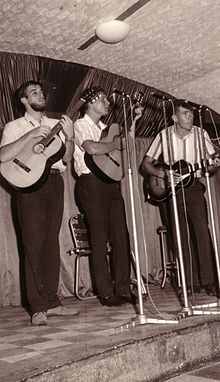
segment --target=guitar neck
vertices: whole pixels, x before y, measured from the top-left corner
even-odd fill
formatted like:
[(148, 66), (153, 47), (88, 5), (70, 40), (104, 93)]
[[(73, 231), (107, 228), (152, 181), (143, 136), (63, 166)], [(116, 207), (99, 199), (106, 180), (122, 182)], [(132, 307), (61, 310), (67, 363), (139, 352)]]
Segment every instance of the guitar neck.
[[(45, 148), (53, 138), (53, 137), (59, 133), (62, 128), (60, 121), (51, 129), (51, 130), (50, 134), (46, 137), (42, 139), (40, 143), (44, 145)], [(74, 106), (69, 113), (68, 111), (67, 114), (72, 120), (75, 114), (85, 102), (86, 101), (80, 98), (79, 100)]]
[(136, 117), (132, 119), (131, 115), (130, 117), (127, 121), (127, 125), (125, 126), (121, 126), (121, 129), (120, 136), (123, 136), (121, 137), (125, 136), (125, 132), (128, 131), (126, 132), (131, 133), (135, 126), (137, 118)]
[(60, 122), (60, 120), (51, 130), (51, 131), (48, 136), (42, 139), (40, 143), (46, 147), (51, 141), (54, 137), (56, 135), (57, 135), (62, 128), (62, 126)]
[(195, 172), (199, 170), (203, 170), (207, 167), (206, 166), (212, 165), (213, 163), (213, 159), (211, 158), (209, 159), (202, 159), (201, 162), (195, 164), (191, 164), (191, 165), (193, 172)]

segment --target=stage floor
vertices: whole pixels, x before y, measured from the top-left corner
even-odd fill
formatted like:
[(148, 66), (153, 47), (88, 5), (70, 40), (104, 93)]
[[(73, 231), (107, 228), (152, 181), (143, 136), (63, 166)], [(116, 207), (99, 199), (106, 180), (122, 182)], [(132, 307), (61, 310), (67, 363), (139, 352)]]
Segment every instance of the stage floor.
[[(178, 299), (177, 293), (168, 282), (163, 290), (157, 285), (149, 285), (150, 297), (144, 298), (144, 318), (147, 318), (147, 323), (140, 325), (131, 325), (133, 318), (135, 323), (139, 322), (138, 308), (128, 304), (121, 307), (103, 307), (97, 299), (82, 301), (73, 297), (63, 300), (63, 305), (73, 306), (81, 312), (78, 316), (54, 317), (48, 318), (48, 326), (32, 327), (29, 316), (22, 307), (8, 307), (0, 309), (0, 382), (29, 381), (75, 381), (79, 382), (84, 380), (91, 381), (143, 381), (144, 379), (135, 372), (135, 376), (127, 379), (117, 377), (117, 373), (109, 377), (106, 371), (106, 378), (97, 377), (97, 372), (93, 371), (87, 378), (79, 373), (76, 367), (76, 375), (72, 369), (71, 379), (63, 377), (61, 379), (49, 378), (50, 373), (57, 372), (64, 366), (76, 365), (82, 361), (92, 364), (96, 356), (102, 356), (98, 363), (100, 366), (104, 359), (108, 360), (108, 356), (114, 349), (121, 349), (137, 342), (157, 339), (161, 342), (161, 336), (187, 329), (193, 330), (204, 324), (218, 322), (220, 317), (218, 314), (209, 314), (185, 317), (181, 315), (179, 322), (175, 320), (183, 309), (183, 303)], [(189, 306), (218, 301), (213, 297), (209, 297), (204, 293), (194, 295), (193, 299), (189, 296)], [(146, 381), (154, 380), (151, 375), (150, 380), (146, 375)]]

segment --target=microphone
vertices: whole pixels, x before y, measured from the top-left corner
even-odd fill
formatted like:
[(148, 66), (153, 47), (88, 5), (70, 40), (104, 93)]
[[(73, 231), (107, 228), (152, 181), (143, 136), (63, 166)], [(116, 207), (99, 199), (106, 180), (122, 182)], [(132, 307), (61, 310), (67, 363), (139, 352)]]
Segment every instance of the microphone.
[(191, 101), (187, 100), (184, 101), (190, 106), (193, 106), (191, 107), (198, 109), (196, 108), (201, 108), (205, 105), (199, 105)]
[(159, 99), (164, 100), (170, 101), (171, 100), (167, 97), (163, 95), (158, 94), (154, 92), (152, 92), (151, 91), (150, 96), (152, 96)]
[(129, 95), (124, 92), (117, 89), (113, 89), (112, 97), (114, 94), (122, 95), (121, 96), (130, 98), (130, 95)]

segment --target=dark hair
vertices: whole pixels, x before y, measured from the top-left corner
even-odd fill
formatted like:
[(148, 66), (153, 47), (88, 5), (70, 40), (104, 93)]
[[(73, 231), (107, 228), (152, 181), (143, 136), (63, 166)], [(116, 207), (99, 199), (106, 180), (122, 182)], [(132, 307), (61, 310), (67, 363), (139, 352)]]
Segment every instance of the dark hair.
[(32, 80), (30, 80), (26, 82), (21, 85), (16, 91), (18, 100), (21, 100), (21, 98), (26, 97), (26, 92), (27, 88), (31, 85), (38, 85), (42, 87), (42, 84), (38, 81)]
[(176, 99), (173, 101), (174, 107), (174, 111), (177, 112), (180, 107), (182, 107), (188, 110), (193, 111), (194, 111), (194, 107), (187, 102), (187, 100), (181, 99)]
[(31, 85), (38, 85), (42, 87), (42, 86), (41, 82), (34, 80), (29, 80), (22, 84), (16, 91), (14, 95), (14, 103), (15, 117), (19, 117), (25, 114), (25, 108), (21, 101), (22, 98), (27, 96), (26, 92), (27, 88)]

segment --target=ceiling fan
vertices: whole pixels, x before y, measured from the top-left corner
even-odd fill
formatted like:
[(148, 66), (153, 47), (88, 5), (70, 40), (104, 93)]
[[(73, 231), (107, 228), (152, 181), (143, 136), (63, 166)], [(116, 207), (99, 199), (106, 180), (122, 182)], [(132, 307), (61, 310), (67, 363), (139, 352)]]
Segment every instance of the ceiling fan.
[[(116, 18), (116, 20), (124, 21), (126, 19), (149, 2), (150, 0), (138, 0), (136, 3), (129, 7), (129, 8)], [(99, 39), (98, 38), (95, 34), (91, 37), (85, 42), (80, 46), (76, 49), (80, 50), (84, 50), (90, 46)]]

